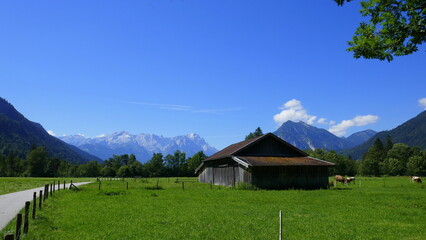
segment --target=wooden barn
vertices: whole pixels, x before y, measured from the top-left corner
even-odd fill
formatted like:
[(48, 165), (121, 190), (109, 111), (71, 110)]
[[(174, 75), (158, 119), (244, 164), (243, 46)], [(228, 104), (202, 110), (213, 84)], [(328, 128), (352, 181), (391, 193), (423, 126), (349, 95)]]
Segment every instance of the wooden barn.
[(310, 157), (306, 153), (271, 133), (237, 143), (229, 146), (204, 160), (196, 170), (200, 182), (208, 183), (212, 183), (216, 185), (233, 186), (241, 182), (245, 182), (263, 189), (286, 189), (290, 188), (309, 189), (326, 188), (328, 185), (328, 168), (334, 166), (335, 164), (322, 160)]

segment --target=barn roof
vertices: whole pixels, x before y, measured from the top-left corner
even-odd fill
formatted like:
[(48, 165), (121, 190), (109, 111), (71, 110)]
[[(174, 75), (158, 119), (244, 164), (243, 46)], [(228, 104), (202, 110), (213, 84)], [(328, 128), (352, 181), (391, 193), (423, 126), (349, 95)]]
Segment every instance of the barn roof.
[(334, 166), (335, 164), (333, 163), (318, 159), (311, 157), (269, 157), (247, 156), (238, 156), (236, 158), (245, 162), (249, 165), (252, 166)]
[(307, 156), (307, 154), (299, 149), (288, 143), (275, 135), (271, 133), (269, 133), (258, 137), (239, 142), (231, 145), (227, 147), (206, 159), (203, 161), (207, 161), (225, 158), (233, 156), (238, 155), (238, 152), (240, 152), (245, 149), (266, 138), (271, 137), (278, 141), (286, 147), (291, 149), (296, 152), (302, 156)]

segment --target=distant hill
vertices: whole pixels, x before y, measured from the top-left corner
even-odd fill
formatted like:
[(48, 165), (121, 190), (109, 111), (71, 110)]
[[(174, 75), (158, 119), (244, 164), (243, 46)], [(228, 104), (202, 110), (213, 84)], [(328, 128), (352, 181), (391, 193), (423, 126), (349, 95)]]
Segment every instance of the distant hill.
[(309, 149), (324, 148), (328, 150), (338, 150), (350, 148), (359, 144), (363, 143), (376, 133), (375, 131), (371, 130), (367, 130), (359, 132), (353, 134), (347, 138), (340, 138), (326, 130), (312, 126), (301, 121), (299, 122), (288, 121), (283, 123), (281, 127), (277, 129), (274, 133), (275, 134), (283, 139), (288, 142), (303, 150)]
[(423, 149), (426, 149), (426, 111), (423, 111), (422, 113), (391, 130), (386, 131), (382, 131), (378, 133), (364, 143), (353, 148), (345, 150), (339, 151), (347, 156), (351, 155), (353, 159), (361, 159), (364, 153), (373, 145), (374, 141), (378, 138), (385, 142), (387, 136), (390, 135), (394, 143), (402, 143), (406, 144), (410, 146), (417, 146)]
[(343, 139), (345, 139), (348, 142), (353, 146), (356, 146), (365, 142), (375, 135), (377, 132), (373, 130), (369, 129), (367, 130), (366, 130), (354, 133), (348, 137)]
[(204, 151), (205, 155), (211, 155), (217, 152), (217, 149), (212, 147), (201, 137), (197, 134), (190, 134), (169, 138), (152, 134), (141, 134), (133, 135), (124, 131), (114, 133), (94, 138), (86, 138), (81, 135), (73, 135), (60, 137), (60, 139), (81, 149), (102, 159), (108, 159), (114, 154), (134, 154), (138, 160), (144, 162), (150, 159), (154, 153), (162, 153), (163, 155), (172, 154), (177, 150), (187, 153), (187, 158), (200, 151)]
[(28, 153), (32, 146), (44, 146), (46, 149), (50, 157), (54, 157), (66, 160), (71, 163), (84, 163), (93, 160), (100, 160), (100, 159), (62, 141), (48, 134), (40, 124), (30, 121), (20, 113), (8, 102), (4, 99), (0, 97), (0, 153), (6, 154), (9, 152), (14, 152), (18, 154), (22, 157), (25, 157)]

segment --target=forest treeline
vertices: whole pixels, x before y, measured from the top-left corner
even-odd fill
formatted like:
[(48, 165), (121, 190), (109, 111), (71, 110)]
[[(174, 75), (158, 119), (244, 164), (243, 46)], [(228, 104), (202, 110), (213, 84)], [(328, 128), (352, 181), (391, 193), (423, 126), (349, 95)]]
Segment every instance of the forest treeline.
[(426, 150), (421, 150), (418, 146), (411, 147), (402, 143), (393, 143), (391, 138), (388, 136), (384, 144), (379, 137), (364, 155), (361, 161), (352, 160), (352, 158), (337, 153), (333, 151), (327, 151), (322, 149), (310, 150), (306, 151), (310, 156), (332, 162), (336, 164), (335, 168), (330, 168), (330, 175), (342, 175), (353, 176), (357, 175), (368, 176), (396, 176), (411, 175), (426, 176)]
[[(28, 155), (23, 159), (12, 153), (5, 155), (0, 155), (0, 177), (97, 177), (101, 176), (108, 177), (172, 177), (195, 176), (195, 170), (207, 156), (201, 151), (189, 158), (186, 158), (186, 154), (178, 150), (173, 154), (164, 155), (160, 153), (155, 153), (149, 161), (145, 163), (138, 162), (134, 154), (114, 155), (109, 159), (102, 162), (92, 161), (82, 164), (76, 165), (57, 158), (50, 158), (44, 147), (33, 147)], [(373, 145), (365, 154), (361, 161), (356, 161), (349, 157), (339, 154), (334, 151), (329, 151), (321, 149), (311, 150), (307, 150), (306, 153), (311, 156), (316, 158), (335, 163), (336, 167), (330, 168), (330, 175), (342, 175), (353, 176), (357, 175), (368, 176), (380, 176), (385, 175), (390, 176), (413, 175), (426, 176), (426, 150), (422, 150), (417, 147), (411, 147), (402, 143), (393, 143), (389, 136), (384, 143), (378, 138)]]
[(149, 161), (145, 163), (138, 162), (134, 154), (115, 155), (101, 163), (97, 161), (91, 161), (84, 164), (71, 164), (63, 160), (56, 158), (50, 158), (44, 147), (33, 147), (25, 159), (20, 158), (17, 154), (11, 153), (5, 156), (0, 154), (0, 177), (97, 177), (101, 176), (108, 177), (153, 177), (184, 176), (195, 176), (194, 172), (198, 166), (207, 156), (201, 151), (195, 154), (191, 158), (186, 158), (186, 154), (178, 150), (172, 156), (171, 154), (164, 156), (160, 153), (155, 153)]

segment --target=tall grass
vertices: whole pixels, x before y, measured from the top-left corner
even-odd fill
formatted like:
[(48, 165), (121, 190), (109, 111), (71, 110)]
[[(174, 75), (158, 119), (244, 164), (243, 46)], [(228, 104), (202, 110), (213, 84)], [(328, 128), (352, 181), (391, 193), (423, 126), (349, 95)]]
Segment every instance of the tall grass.
[[(147, 182), (129, 180), (129, 190), (126, 190), (126, 183), (121, 181), (103, 181), (100, 192), (96, 183), (80, 187), (80, 192), (62, 191), (47, 200), (45, 207), (30, 224), (30, 232), (24, 239), (188, 239), (278, 239), (278, 211), (283, 210), (284, 239), (426, 239), (425, 217), (426, 213), (426, 193), (422, 185), (410, 183), (408, 178), (359, 178), (355, 184), (347, 186), (341, 185), (329, 190), (286, 190), (282, 191), (250, 190), (242, 190), (236, 191), (231, 188), (214, 186), (212, 191), (208, 184), (196, 183), (185, 183), (185, 191), (180, 185), (162, 178), (158, 184), (164, 190), (148, 190), (147, 187), (156, 185), (157, 179), (153, 179)], [(2, 232), (13, 231), (14, 227), (13, 223)]]

